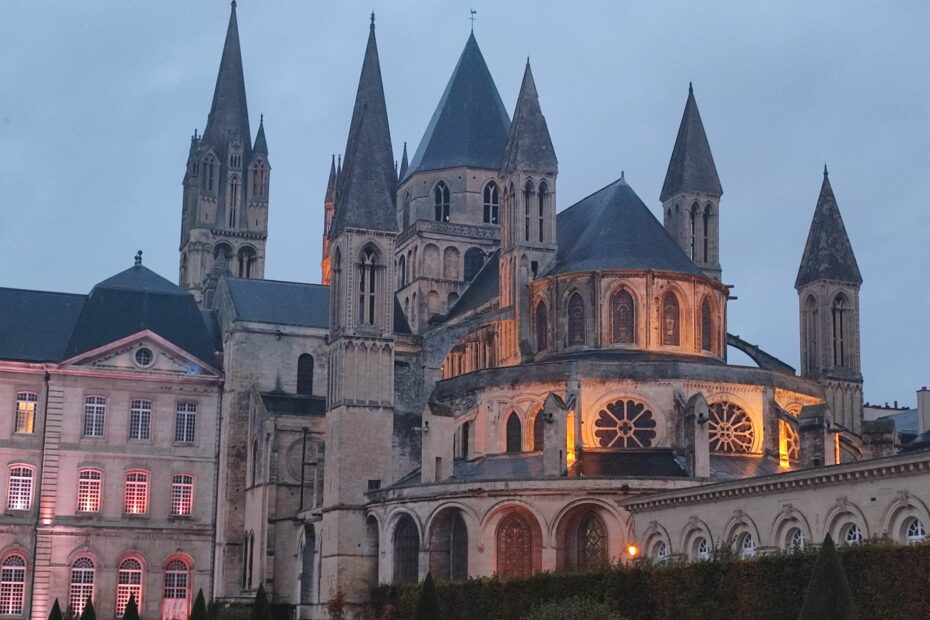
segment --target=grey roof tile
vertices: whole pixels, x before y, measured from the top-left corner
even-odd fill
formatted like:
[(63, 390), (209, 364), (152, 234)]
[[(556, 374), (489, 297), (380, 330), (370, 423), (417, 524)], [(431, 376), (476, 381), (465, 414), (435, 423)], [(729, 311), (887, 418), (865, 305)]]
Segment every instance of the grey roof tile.
[(688, 473), (671, 450), (602, 450), (586, 449), (581, 458), (572, 469), (569, 475), (589, 477), (685, 477)]
[(242, 321), (306, 327), (329, 328), (329, 320), (330, 288), (324, 285), (264, 280), (244, 279), (224, 276), (225, 282), (234, 306), (237, 319)]
[(237, 137), (242, 143), (246, 162), (248, 159), (251, 139), (246, 98), (246, 93), (238, 30), (235, 3), (233, 3), (216, 83), (211, 109), (203, 135), (203, 144), (213, 147), (223, 158), (227, 144)]
[(0, 359), (15, 361), (36, 362), (52, 362), (61, 360), (77, 319), (88, 296), (53, 292), (0, 288)]
[(660, 196), (662, 202), (681, 192), (694, 192), (721, 197), (723, 192), (700, 115), (690, 84), (689, 93), (664, 183)]
[(497, 298), (499, 294), (499, 259), (500, 251), (496, 250), (489, 256), (484, 265), (475, 276), (467, 288), (445, 317), (447, 319), (461, 315), (477, 308)]
[(506, 173), (519, 169), (556, 173), (558, 169), (558, 163), (544, 116), (541, 111), (536, 86), (528, 59), (512, 122), (502, 164), (502, 170)]

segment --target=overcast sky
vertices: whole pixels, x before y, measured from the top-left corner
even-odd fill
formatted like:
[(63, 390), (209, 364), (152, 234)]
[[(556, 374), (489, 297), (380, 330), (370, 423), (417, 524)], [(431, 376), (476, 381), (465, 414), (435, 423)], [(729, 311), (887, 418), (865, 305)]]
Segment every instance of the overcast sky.
[[(724, 189), (720, 212), (722, 275), (739, 299), (729, 305), (729, 330), (798, 366), (798, 301), (793, 285), (826, 163), (864, 280), (861, 295), (862, 359), (866, 400), (915, 402), (914, 390), (930, 382), (930, 137), (930, 4), (926, 2), (592, 2), (333, 2), (241, 0), (238, 13), (252, 130), (264, 113), (272, 168), (266, 278), (318, 282), (323, 197), (331, 154), (343, 150), (372, 8), (377, 12), (377, 33), (395, 153), (408, 141), (411, 158), (468, 36), (468, 8), (476, 8), (475, 34), (506, 106), (512, 113), (525, 61), (529, 55), (560, 165), (558, 205), (561, 210), (626, 173), (627, 180), (654, 212), (691, 80)], [(136, 249), (144, 250), (144, 264), (173, 281), (177, 278), (182, 179), (192, 130), (205, 127), (230, 8), (226, 1), (60, 2), (0, 0), (0, 244), (0, 286), (86, 293), (97, 282), (131, 265)]]

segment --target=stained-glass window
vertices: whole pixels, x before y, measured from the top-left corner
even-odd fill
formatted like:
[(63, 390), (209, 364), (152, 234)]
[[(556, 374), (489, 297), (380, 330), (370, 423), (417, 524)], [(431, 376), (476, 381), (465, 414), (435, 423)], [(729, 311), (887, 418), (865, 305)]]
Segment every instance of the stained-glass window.
[(792, 424), (786, 423), (783, 426), (785, 434), (786, 446), (789, 462), (796, 463), (800, 461), (800, 438), (797, 430)]
[(631, 344), (635, 342), (635, 310), (632, 296), (628, 291), (621, 289), (614, 294), (611, 301), (611, 323), (612, 331), (611, 335), (613, 343), (627, 344)]
[(577, 534), (577, 557), (578, 568), (582, 570), (596, 569), (605, 565), (608, 559), (606, 529), (602, 520), (596, 513), (590, 512), (581, 519)]
[(127, 558), (119, 565), (117, 585), (116, 612), (117, 617), (123, 617), (130, 596), (134, 597), (137, 607), (142, 609), (143, 581), (143, 571), (141, 563), (137, 560), (133, 558)]
[(710, 449), (717, 452), (740, 453), (746, 453), (752, 450), (754, 439), (754, 431), (751, 419), (741, 407), (732, 403), (722, 401), (709, 405), (709, 437)]
[(610, 403), (598, 412), (595, 422), (595, 435), (601, 447), (642, 448), (652, 446), (656, 436), (656, 421), (651, 410), (643, 403), (630, 399), (621, 399)]
[(30, 434), (34, 433), (34, 426), (37, 403), (37, 394), (30, 392), (19, 392), (16, 396), (16, 404), (15, 427), (14, 432), (19, 433)]
[(586, 340), (585, 302), (579, 293), (575, 292), (571, 296), (568, 303), (568, 346), (584, 345)]
[(535, 316), (535, 324), (537, 351), (545, 351), (548, 347), (548, 312), (546, 304), (541, 301), (536, 305)]
[(497, 573), (502, 576), (513, 577), (526, 577), (532, 575), (533, 533), (529, 523), (523, 515), (517, 512), (512, 512), (502, 519), (497, 529)]
[(394, 581), (400, 583), (417, 583), (419, 573), (419, 533), (416, 525), (410, 517), (405, 515), (400, 520), (395, 530), (394, 537)]
[(483, 211), (484, 209), (483, 220), (484, 223), (495, 224), (499, 224), (499, 193), (497, 185), (492, 181), (485, 186), (483, 194)]
[(677, 346), (680, 345), (680, 308), (678, 300), (674, 293), (668, 292), (663, 296), (662, 311), (662, 341), (663, 345)]
[(70, 586), (69, 595), (69, 606), (77, 616), (81, 615), (88, 599), (93, 599), (95, 574), (95, 566), (92, 560), (87, 557), (80, 557), (73, 562), (71, 566)]
[(24, 557), (13, 553), (4, 559), (0, 568), (0, 615), (21, 615), (24, 610), (26, 562)]
[(712, 352), (716, 351), (713, 323), (712, 309), (709, 299), (705, 298), (702, 303), (701, 310), (701, 344), (702, 350)]
[(97, 469), (88, 468), (79, 470), (79, 474), (77, 494), (77, 512), (95, 512), (99, 511), (101, 502), (102, 482), (102, 472)]
[(506, 428), (506, 452), (511, 453), (522, 452), (522, 424), (518, 415), (516, 412), (512, 412), (507, 419)]
[(444, 182), (440, 181), (436, 186), (434, 190), (434, 208), (436, 221), (447, 222), (450, 220), (450, 192), (448, 187)]

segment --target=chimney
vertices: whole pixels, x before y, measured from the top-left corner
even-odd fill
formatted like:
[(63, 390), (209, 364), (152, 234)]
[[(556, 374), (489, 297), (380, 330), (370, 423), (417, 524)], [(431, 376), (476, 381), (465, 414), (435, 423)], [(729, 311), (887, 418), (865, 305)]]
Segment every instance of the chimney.
[(930, 390), (924, 385), (917, 393), (918, 425), (918, 436), (930, 430)]

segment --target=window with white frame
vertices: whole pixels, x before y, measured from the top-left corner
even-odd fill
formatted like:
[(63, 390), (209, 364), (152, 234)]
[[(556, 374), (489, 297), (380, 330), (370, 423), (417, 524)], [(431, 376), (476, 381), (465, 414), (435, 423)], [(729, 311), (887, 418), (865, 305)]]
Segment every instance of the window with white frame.
[(806, 546), (806, 540), (801, 529), (797, 527), (789, 529), (786, 539), (786, 550), (790, 552), (799, 552), (804, 550)]
[(192, 512), (194, 479), (192, 475), (186, 474), (173, 475), (171, 494), (171, 514), (174, 516), (190, 516)]
[(660, 541), (653, 547), (653, 560), (655, 564), (664, 564), (668, 560), (669, 554), (669, 549), (667, 543)]
[(37, 394), (30, 392), (18, 392), (16, 398), (15, 433), (28, 434), (34, 433), (34, 427), (37, 404)]
[(102, 438), (104, 435), (106, 408), (106, 398), (99, 396), (89, 396), (85, 398), (83, 429), (83, 436), (90, 438)]
[(124, 501), (124, 512), (127, 514), (145, 514), (147, 511), (147, 505), (149, 482), (149, 477), (148, 473), (141, 471), (131, 471), (126, 474)]
[(178, 443), (193, 443), (195, 439), (196, 411), (196, 404), (189, 402), (182, 402), (177, 404), (176, 417), (176, 434), (175, 441)]
[(740, 557), (746, 559), (754, 557), (756, 553), (756, 543), (751, 533), (745, 532), (739, 536), (738, 540), (737, 551), (740, 555)]
[(21, 465), (15, 465), (10, 468), (8, 499), (8, 509), (13, 510), (29, 510), (31, 506), (33, 487), (34, 470), (31, 466)]
[(189, 591), (189, 566), (182, 560), (177, 559), (169, 562), (165, 568), (163, 597), (167, 600), (187, 599)]
[(695, 549), (694, 556), (695, 560), (700, 561), (704, 561), (709, 559), (711, 555), (710, 543), (706, 537), (701, 536), (696, 541), (694, 549)]
[(129, 440), (150, 440), (151, 423), (152, 402), (148, 400), (138, 399), (131, 402), (129, 425)]
[(863, 539), (862, 529), (856, 523), (849, 523), (842, 530), (843, 534), (842, 539), (845, 545), (855, 545), (861, 543)]
[(905, 530), (905, 542), (911, 544), (924, 541), (926, 537), (926, 530), (921, 520), (917, 518), (912, 518), (907, 523)]
[(22, 615), (24, 610), (26, 561), (23, 556), (16, 554), (11, 554), (4, 559), (0, 568), (0, 615)]
[(76, 616), (80, 616), (83, 612), (85, 606), (88, 599), (93, 599), (95, 574), (95, 566), (93, 561), (87, 557), (80, 557), (73, 562), (71, 566), (71, 571), (69, 597), (69, 606), (74, 612)]
[(98, 512), (101, 504), (102, 486), (102, 473), (99, 469), (85, 468), (79, 470), (77, 504), (77, 508), (78, 512)]
[(141, 609), (143, 590), (142, 586), (143, 580), (143, 571), (141, 562), (134, 558), (129, 558), (122, 561), (118, 570), (116, 609), (116, 613), (117, 617), (123, 617), (130, 596), (134, 597), (137, 607)]

